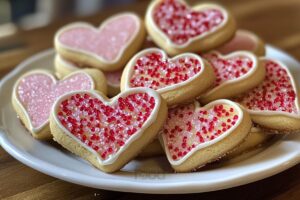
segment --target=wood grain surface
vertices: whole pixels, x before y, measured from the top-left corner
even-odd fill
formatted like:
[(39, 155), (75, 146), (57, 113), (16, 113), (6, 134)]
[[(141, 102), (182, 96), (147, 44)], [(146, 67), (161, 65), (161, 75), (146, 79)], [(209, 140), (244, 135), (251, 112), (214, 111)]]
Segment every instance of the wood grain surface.
[[(288, 170), (272, 177), (256, 182), (235, 188), (213, 192), (199, 194), (179, 195), (155, 195), (139, 194), (115, 192), (93, 189), (65, 182), (36, 171), (24, 165), (13, 158), (0, 147), (0, 199), (75, 199), (154, 199), (242, 199), (274, 199), (278, 200), (287, 199), (300, 199), (300, 164)], [(233, 13), (237, 20), (239, 27), (253, 31), (263, 38), (266, 42), (283, 49), (299, 60), (300, 58), (300, 0), (221, 0), (216, 2), (224, 5)], [(52, 41), (55, 31), (61, 26), (71, 21), (82, 20), (90, 22), (97, 25), (109, 15), (122, 11), (134, 11), (142, 15), (146, 8), (148, 1), (140, 1), (131, 5), (121, 6), (100, 12), (96, 15), (84, 18), (67, 17), (52, 24), (46, 27), (28, 31), (20, 31), (16, 34), (12, 36), (4, 38), (0, 38), (0, 75), (3, 76), (10, 70), (27, 57), (35, 53), (53, 46)], [(189, 1), (193, 4), (197, 1)]]

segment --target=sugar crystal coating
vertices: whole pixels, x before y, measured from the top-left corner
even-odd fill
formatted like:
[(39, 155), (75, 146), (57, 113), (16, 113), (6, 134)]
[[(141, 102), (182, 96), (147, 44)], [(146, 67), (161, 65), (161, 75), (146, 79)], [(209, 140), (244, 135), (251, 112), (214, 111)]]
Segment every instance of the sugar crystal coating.
[(215, 87), (220, 85), (225, 82), (229, 80), (233, 80), (241, 77), (247, 74), (252, 69), (254, 64), (252, 59), (249, 57), (245, 55), (239, 55), (225, 59), (221, 57), (216, 53), (211, 52), (213, 53), (208, 53), (203, 55), (203, 56), (211, 65), (214, 69), (215, 74), (216, 76)]
[(67, 30), (61, 33), (59, 37), (59, 41), (65, 45), (77, 49), (82, 50), (93, 53), (109, 61), (116, 59), (124, 48), (135, 35), (135, 33), (139, 27), (135, 18), (130, 15), (124, 15), (113, 19), (105, 23), (101, 31), (93, 29), (86, 27), (74, 27)]
[(133, 68), (133, 72), (130, 78), (130, 87), (147, 87), (155, 90), (183, 82), (193, 77), (201, 71), (201, 64), (198, 59), (188, 56), (178, 58), (174, 60), (164, 59), (161, 53), (155, 52), (149, 52), (138, 58)]
[(165, 143), (166, 147), (169, 152), (172, 159), (175, 160), (179, 160), (199, 145), (213, 140), (217, 138), (226, 132), (230, 131), (237, 122), (239, 118), (235, 108), (229, 105), (225, 104), (215, 104), (212, 108), (208, 109), (202, 108), (196, 108), (194, 104), (190, 104), (174, 108), (169, 110), (168, 117), (163, 130), (163, 136), (165, 139)]
[(280, 111), (284, 112), (297, 114), (298, 113), (295, 101), (296, 99), (296, 93), (291, 81), (291, 77), (288, 75), (287, 70), (278, 63), (274, 61), (270, 60), (265, 60), (264, 65), (266, 69), (266, 77), (264, 81), (258, 86), (241, 98), (236, 100), (246, 107), (251, 110), (258, 111)]
[(104, 161), (117, 152), (121, 147), (125, 145), (128, 140), (134, 135), (138, 133), (152, 113), (156, 103), (155, 98), (146, 93), (138, 93), (130, 94), (124, 97), (119, 97), (116, 104), (110, 105), (104, 103), (99, 99), (92, 96), (86, 93), (79, 93), (71, 96), (61, 102), (57, 112), (58, 119), (61, 123), (69, 132), (88, 146), (95, 150)]
[(51, 108), (55, 100), (62, 95), (68, 92), (76, 90), (88, 90), (92, 89), (93, 83), (92, 79), (84, 73), (77, 73), (67, 78), (56, 83), (54, 81), (50, 76), (42, 73), (34, 73), (29, 75), (22, 78), (17, 88), (17, 96), (19, 100), (27, 112), (31, 120), (32, 125), (34, 128), (38, 128), (44, 124), (49, 119), (50, 113)]
[(213, 31), (224, 21), (224, 15), (220, 10), (207, 8), (207, 9), (200, 11), (194, 11), (185, 4), (177, 0), (166, 0), (157, 5), (153, 14), (154, 21), (161, 31), (165, 33), (169, 37), (172, 42), (176, 44), (181, 45), (185, 43), (190, 39)]

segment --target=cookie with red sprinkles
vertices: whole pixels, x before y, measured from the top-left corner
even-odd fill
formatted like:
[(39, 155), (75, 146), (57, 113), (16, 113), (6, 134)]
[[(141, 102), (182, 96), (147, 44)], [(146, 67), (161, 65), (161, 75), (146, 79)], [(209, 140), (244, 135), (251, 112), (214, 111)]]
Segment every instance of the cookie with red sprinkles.
[(108, 99), (103, 95), (94, 91), (78, 91), (67, 94), (59, 99), (53, 107), (51, 114), (50, 125), (54, 140), (70, 151), (88, 161), (97, 168), (105, 172), (113, 172), (122, 168), (125, 164), (131, 160), (147, 145), (156, 138), (159, 131), (162, 127), (167, 116), (167, 107), (165, 102), (156, 91), (146, 88), (134, 88), (126, 91), (111, 99)]
[(155, 48), (149, 48), (140, 52), (133, 57), (126, 66), (123, 72), (121, 80), (121, 91), (125, 91), (128, 89), (138, 87), (145, 87), (153, 89), (160, 93), (167, 102), (169, 106), (180, 104), (191, 101), (202, 94), (214, 84), (215, 76), (213, 69), (206, 61), (196, 54), (188, 53), (181, 54), (170, 59), (163, 50)]
[(261, 62), (253, 53), (246, 51), (238, 51), (231, 53), (227, 55), (223, 55), (216, 51), (212, 51), (201, 56), (208, 61), (213, 68), (216, 76), (215, 84), (204, 94), (200, 97), (200, 101), (205, 104), (211, 101), (218, 99), (235, 97), (252, 89), (260, 84), (264, 80), (265, 76), (265, 69)]
[(234, 19), (230, 13), (226, 9), (219, 5), (215, 4), (199, 4), (191, 8), (184, 0), (154, 0), (149, 6), (146, 13), (146, 25), (147, 31), (157, 45), (171, 55), (175, 55), (186, 52), (202, 52), (210, 50), (223, 44), (234, 36), (236, 28), (236, 24)]
[(287, 133), (300, 132), (299, 98), (296, 85), (293, 77), (288, 68), (284, 63), (268, 58), (262, 58), (263, 65), (266, 69), (266, 76), (263, 82), (252, 90), (236, 100), (239, 103), (245, 107), (250, 114), (253, 121), (255, 123), (259, 126), (273, 133)]
[(237, 104), (231, 101), (222, 99), (214, 101), (201, 108), (197, 100), (193, 103), (169, 109), (168, 116), (163, 129), (159, 137), (162, 143), (169, 162), (176, 172), (187, 172), (195, 170), (211, 162), (220, 158), (243, 142), (248, 135), (250, 131), (252, 124), (249, 114), (245, 111)]

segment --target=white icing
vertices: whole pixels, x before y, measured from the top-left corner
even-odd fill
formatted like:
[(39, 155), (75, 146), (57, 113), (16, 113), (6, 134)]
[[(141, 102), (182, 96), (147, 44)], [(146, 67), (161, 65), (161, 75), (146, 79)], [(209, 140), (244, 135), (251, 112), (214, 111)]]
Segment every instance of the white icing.
[[(99, 28), (95, 28), (95, 27), (88, 23), (82, 22), (75, 22), (63, 27), (55, 34), (55, 39), (54, 37), (55, 44), (57, 44), (63, 48), (68, 50), (73, 51), (79, 52), (93, 57), (101, 61), (101, 62), (109, 64), (116, 63), (120, 60), (130, 44), (132, 44), (138, 35), (140, 30), (141, 30), (142, 25), (141, 25), (139, 17), (133, 13), (127, 12), (124, 13), (115, 15), (109, 18), (102, 22)], [(101, 31), (105, 25), (107, 23), (125, 15), (132, 17), (136, 22), (138, 28), (135, 31), (134, 35), (121, 50), (118, 55), (115, 59), (110, 61), (105, 59), (102, 57), (93, 53), (80, 49), (76, 48), (72, 48), (63, 44), (59, 40), (60, 35), (64, 32), (68, 30), (72, 29), (76, 27), (84, 27), (99, 31)]]
[[(208, 147), (217, 143), (221, 141), (227, 137), (240, 125), (243, 118), (243, 113), (240, 107), (235, 103), (229, 100), (222, 99), (211, 102), (202, 108), (209, 109), (216, 105), (221, 104), (226, 104), (234, 107), (236, 112), (239, 117), (237, 120), (236, 124), (232, 126), (229, 130), (225, 131), (223, 134), (212, 140), (207, 142), (198, 144), (198, 145), (181, 158), (177, 160), (173, 160), (168, 149), (166, 139), (164, 134), (160, 134), (159, 138), (165, 150), (168, 160), (171, 164), (172, 165), (180, 165), (196, 152), (206, 147)], [(195, 111), (201, 109), (200, 105), (196, 103), (195, 106)]]
[(124, 89), (126, 90), (133, 87), (130, 86), (130, 80), (134, 71), (134, 66), (137, 60), (141, 57), (149, 53), (153, 52), (157, 52), (161, 54), (162, 56), (162, 60), (166, 60), (167, 59), (171, 62), (182, 57), (187, 57), (185, 56), (191, 57), (198, 60), (200, 63), (201, 67), (201, 71), (192, 77), (188, 78), (186, 81), (180, 82), (179, 83), (163, 87), (156, 90), (157, 92), (162, 93), (177, 89), (178, 88), (186, 85), (193, 81), (201, 76), (206, 69), (206, 67), (201, 57), (195, 54), (191, 53), (184, 53), (176, 56), (172, 58), (168, 58), (167, 54), (162, 50), (157, 48), (149, 48), (141, 51), (132, 58), (129, 62), (126, 67), (130, 67), (128, 71), (127, 72), (122, 74), (122, 79), (124, 75)]
[[(207, 9), (217, 9), (221, 11), (224, 17), (224, 20), (216, 27), (212, 30), (210, 30), (198, 36), (191, 38), (185, 43), (181, 45), (179, 45), (171, 41), (169, 37), (167, 37), (165, 33), (161, 31), (159, 27), (155, 24), (153, 14), (157, 5), (162, 1), (155, 1), (151, 4), (150, 4), (146, 14), (146, 19), (149, 23), (152, 29), (163, 38), (164, 41), (167, 41), (167, 45), (172, 47), (173, 48), (184, 48), (188, 46), (195, 41), (205, 37), (213, 32), (215, 32), (224, 27), (228, 20), (228, 14), (226, 10), (222, 7), (218, 5), (212, 4), (202, 4), (192, 7), (193, 10), (198, 11), (204, 10)], [(187, 5), (187, 7), (190, 8), (186, 3), (185, 1), (181, 0), (176, 0), (179, 1), (183, 4)]]
[[(18, 107), (19, 108), (23, 111), (21, 112), (24, 113), (26, 120), (28, 123), (29, 127), (28, 129), (35, 134), (37, 134), (49, 123), (49, 119), (43, 123), (43, 124), (38, 127), (33, 127), (33, 125), (29, 115), (27, 111), (22, 104), (19, 99), (17, 90), (20, 82), (24, 78), (33, 74), (43, 74), (50, 77), (53, 81), (54, 84), (57, 84), (58, 80), (49, 72), (45, 70), (33, 70), (23, 75), (18, 79), (13, 88), (12, 99), (17, 103)], [(79, 71), (72, 73), (62, 79), (63, 80), (67, 79), (70, 77), (75, 75), (76, 74), (82, 73), (86, 75), (90, 80), (92, 84), (91, 87), (92, 85), (91, 89), (95, 89), (95, 85), (94, 81), (90, 75), (83, 71)]]
[(295, 100), (295, 104), (297, 111), (298, 114), (279, 111), (271, 111), (265, 110), (261, 111), (248, 109), (244, 106), (247, 111), (251, 114), (255, 115), (270, 116), (280, 115), (290, 117), (296, 118), (300, 118), (299, 100), (297, 87), (295, 83), (295, 81), (288, 67), (280, 61), (268, 58), (263, 57), (259, 59), (264, 62), (266, 60), (270, 60), (278, 64), (287, 71), (287, 73), (290, 78), (290, 80), (296, 95)]
[(252, 76), (255, 72), (259, 66), (258, 64), (258, 60), (256, 56), (253, 53), (245, 51), (238, 51), (225, 55), (220, 54), (218, 51), (212, 51), (207, 54), (211, 53), (219, 55), (217, 56), (223, 59), (229, 59), (233, 57), (240, 56), (244, 56), (250, 58), (253, 62), (253, 67), (245, 74), (237, 78), (229, 80), (227, 80), (223, 82), (219, 85), (208, 91), (208, 92), (201, 96), (202, 97), (204, 98), (210, 95), (218, 90), (222, 89), (224, 87), (229, 84), (239, 84), (239, 82), (244, 80)]
[[(136, 88), (125, 91), (116, 96), (111, 99), (108, 99), (100, 94), (93, 91), (77, 91), (71, 92), (59, 98), (54, 104), (52, 108), (51, 114), (55, 122), (64, 133), (73, 139), (80, 144), (87, 150), (93, 154), (101, 165), (108, 165), (114, 163), (118, 158), (122, 152), (126, 151), (130, 144), (139, 138), (143, 134), (146, 129), (154, 123), (157, 117), (160, 108), (161, 102), (161, 98), (159, 94), (153, 90), (148, 88)], [(111, 106), (115, 105), (118, 101), (119, 97), (127, 96), (130, 94), (138, 93), (139, 92), (146, 92), (150, 95), (155, 98), (155, 105), (151, 113), (151, 114), (140, 129), (126, 141), (124, 145), (114, 154), (110, 155), (106, 160), (102, 160), (102, 159), (96, 151), (84, 143), (68, 131), (60, 122), (57, 117), (57, 113), (58, 107), (63, 100), (74, 94), (87, 93), (94, 97), (99, 99), (105, 104)]]

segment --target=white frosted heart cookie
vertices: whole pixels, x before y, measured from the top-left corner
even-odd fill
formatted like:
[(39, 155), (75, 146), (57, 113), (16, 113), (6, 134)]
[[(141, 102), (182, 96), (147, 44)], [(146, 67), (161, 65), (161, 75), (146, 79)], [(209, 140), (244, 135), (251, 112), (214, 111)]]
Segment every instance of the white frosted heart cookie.
[[(67, 60), (63, 58), (59, 55), (57, 54), (55, 57), (55, 67), (56, 75), (60, 78), (61, 78), (75, 71), (85, 69), (90, 69), (89, 67), (79, 66), (77, 64)], [(105, 72), (104, 74), (106, 78), (107, 86), (107, 93), (109, 97), (112, 97), (120, 93), (120, 82), (123, 69), (113, 72)]]
[(156, 48), (150, 48), (142, 51), (135, 55), (127, 64), (123, 72), (121, 80), (121, 91), (125, 91), (130, 88), (141, 87), (147, 87), (155, 90), (159, 92), (167, 102), (169, 106), (180, 104), (191, 101), (196, 97), (200, 96), (203, 93), (214, 83), (215, 75), (211, 66), (198, 55), (190, 53), (181, 54), (172, 58), (168, 58), (164, 51)]
[(116, 71), (122, 68), (131, 57), (131, 56), (135, 54), (141, 46), (144, 40), (145, 32), (143, 23), (139, 17), (133, 13), (122, 13), (111, 17), (104, 21), (98, 29), (88, 23), (78, 22), (67, 25), (63, 27), (56, 33), (54, 41), (56, 50), (60, 55), (66, 59), (84, 66), (88, 66), (100, 69), (107, 72), (110, 71)]
[(249, 114), (246, 112), (234, 102), (227, 100), (218, 100), (210, 103), (201, 108), (197, 101), (193, 103), (177, 107), (169, 110), (168, 117), (163, 130), (159, 137), (166, 153), (168, 160), (175, 171), (180, 172), (186, 172), (195, 170), (211, 162), (220, 158), (243, 142), (248, 135), (251, 128), (252, 124)]
[(201, 56), (208, 61), (213, 68), (216, 76), (216, 79), (213, 87), (200, 97), (200, 101), (205, 104), (211, 101), (218, 99), (225, 98), (229, 98), (237, 96), (250, 90), (257, 86), (264, 80), (265, 74), (265, 68), (257, 57), (252, 53), (245, 51), (239, 51), (231, 53), (227, 55), (223, 55), (216, 51), (212, 51)]
[(154, 0), (148, 7), (146, 15), (146, 27), (149, 34), (157, 45), (171, 55), (175, 55), (187, 52), (202, 52), (210, 50), (221, 45), (233, 37), (236, 29), (236, 24), (234, 19), (226, 9), (216, 4), (199, 4), (190, 8), (184, 0)]
[(255, 55), (260, 56), (265, 56), (265, 52), (266, 52), (265, 48), (265, 44), (263, 40), (254, 33), (249, 31), (240, 29), (236, 31), (235, 36), (229, 41), (216, 49), (216, 51), (217, 51), (223, 54), (228, 54), (237, 51), (242, 51), (240, 50), (253, 52)]
[(58, 81), (50, 72), (42, 70), (33, 70), (21, 76), (15, 84), (14, 87), (12, 97), (12, 105), (27, 129), (31, 132), (32, 136), (38, 139), (50, 139), (51, 137), (49, 126), (49, 119), (51, 107), (60, 96), (71, 91), (78, 90), (98, 90), (106, 94), (106, 83), (104, 75), (98, 70), (91, 70), (84, 71), (82, 70), (70, 74), (63, 79)]
[(255, 123), (260, 127), (274, 133), (289, 133), (300, 132), (300, 122), (299, 103), (299, 99), (296, 85), (293, 77), (286, 65), (284, 63), (268, 58), (262, 58), (262, 62), (266, 69), (266, 78), (261, 84), (241, 97), (235, 100), (246, 108), (250, 115), (254, 123)]
[(156, 138), (159, 131), (162, 127), (167, 116), (167, 107), (165, 102), (158, 93), (153, 90), (146, 88), (135, 88), (124, 92), (113, 98), (109, 99), (102, 95), (92, 91), (80, 91), (68, 93), (59, 99), (52, 108), (50, 123), (51, 133), (53, 134), (54, 140), (70, 151), (86, 160), (99, 169), (105, 172), (113, 172), (118, 170), (137, 155), (142, 149)]

